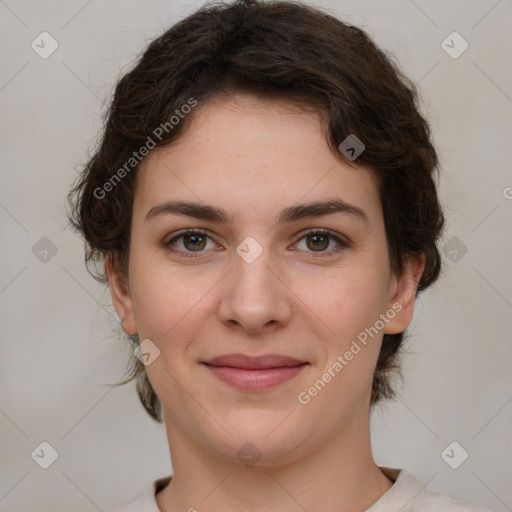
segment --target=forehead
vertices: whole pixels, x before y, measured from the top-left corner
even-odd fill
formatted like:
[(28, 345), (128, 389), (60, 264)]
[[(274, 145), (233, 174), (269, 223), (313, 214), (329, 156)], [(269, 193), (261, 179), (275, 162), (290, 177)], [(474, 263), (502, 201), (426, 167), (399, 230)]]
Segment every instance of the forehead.
[(380, 206), (376, 178), (372, 172), (363, 167), (346, 163), (330, 149), (326, 137), (326, 118), (311, 108), (307, 111), (290, 102), (266, 99), (246, 94), (238, 94), (228, 97), (210, 99), (194, 108), (192, 121), (184, 134), (170, 145), (153, 149), (140, 165), (135, 201), (135, 207), (148, 209), (156, 203), (176, 198), (205, 202), (209, 204), (224, 204), (226, 209), (252, 208), (256, 211), (276, 209), (298, 203), (302, 199), (310, 201), (336, 196), (365, 206), (365, 210), (378, 215)]

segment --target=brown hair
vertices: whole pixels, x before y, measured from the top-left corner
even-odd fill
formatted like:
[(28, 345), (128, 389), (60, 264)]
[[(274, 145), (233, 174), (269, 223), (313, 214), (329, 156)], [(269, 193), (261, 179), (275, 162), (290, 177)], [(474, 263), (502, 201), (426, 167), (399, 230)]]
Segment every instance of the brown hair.
[[(68, 219), (86, 241), (86, 263), (101, 261), (110, 253), (116, 266), (127, 277), (130, 231), (137, 165), (134, 156), (150, 139), (157, 146), (168, 144), (184, 133), (193, 116), (193, 111), (172, 125), (168, 121), (193, 99), (199, 103), (222, 93), (241, 91), (279, 100), (290, 100), (328, 114), (328, 144), (343, 160), (348, 161), (338, 147), (347, 136), (354, 135), (364, 143), (365, 149), (356, 160), (358, 164), (372, 169), (378, 177), (390, 259), (393, 271), (400, 275), (406, 258), (412, 254), (425, 254), (427, 263), (418, 285), (417, 294), (434, 283), (440, 273), (441, 261), (436, 244), (444, 223), (434, 180), (439, 161), (431, 140), (430, 128), (419, 111), (417, 90), (414, 85), (399, 69), (392, 56), (380, 49), (363, 30), (345, 23), (321, 10), (297, 1), (239, 0), (231, 4), (220, 2), (205, 5), (151, 42), (134, 67), (118, 81), (106, 118), (101, 139), (93, 155), (84, 167), (68, 197), (71, 208)], [(371, 403), (395, 396), (390, 379), (392, 371), (400, 370), (398, 359), (404, 333), (384, 336), (373, 379)], [(138, 395), (147, 412), (157, 421), (162, 421), (161, 404), (149, 381), (143, 364), (135, 357), (125, 384), (136, 377)], [(94, 277), (101, 282), (108, 283), (105, 272), (95, 272)], [(129, 336), (135, 348), (139, 341), (137, 336)]]

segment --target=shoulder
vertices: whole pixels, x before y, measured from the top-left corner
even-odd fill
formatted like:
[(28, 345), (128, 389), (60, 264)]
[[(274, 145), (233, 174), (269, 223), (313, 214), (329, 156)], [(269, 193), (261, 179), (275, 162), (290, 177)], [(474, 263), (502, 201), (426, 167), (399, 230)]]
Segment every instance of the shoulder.
[(454, 498), (448, 495), (434, 491), (427, 486), (423, 486), (413, 475), (405, 470), (387, 468), (380, 469), (394, 481), (394, 484), (388, 492), (384, 494), (380, 500), (375, 504), (375, 511), (372, 506), (367, 512), (385, 512), (391, 511), (397, 504), (402, 512), (438, 512), (441, 510), (444, 512), (491, 512), (482, 508)]
[(126, 505), (112, 509), (107, 512), (161, 512), (156, 501), (156, 493), (159, 491), (169, 483), (172, 477), (168, 476), (153, 481), (151, 485), (140, 498)]
[(420, 492), (415, 500), (414, 504), (418, 512), (432, 512), (440, 510), (447, 512), (490, 512), (490, 511), (468, 503), (459, 500), (445, 494), (439, 493), (427, 488)]

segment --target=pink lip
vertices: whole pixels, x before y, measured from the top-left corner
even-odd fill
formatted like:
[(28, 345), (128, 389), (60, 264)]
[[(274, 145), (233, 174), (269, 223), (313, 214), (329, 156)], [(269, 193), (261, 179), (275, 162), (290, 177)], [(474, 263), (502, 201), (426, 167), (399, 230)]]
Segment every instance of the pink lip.
[(246, 356), (242, 354), (229, 354), (231, 355), (219, 356), (204, 363), (209, 370), (219, 379), (229, 384), (244, 390), (251, 391), (259, 391), (269, 389), (292, 378), (298, 374), (309, 363), (286, 356), (272, 354), (255, 357)]

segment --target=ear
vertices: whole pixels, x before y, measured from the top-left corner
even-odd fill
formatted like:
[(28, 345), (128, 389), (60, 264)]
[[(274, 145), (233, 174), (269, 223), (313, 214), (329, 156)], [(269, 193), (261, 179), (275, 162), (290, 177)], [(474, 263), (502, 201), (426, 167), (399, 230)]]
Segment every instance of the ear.
[(121, 320), (121, 325), (123, 330), (126, 334), (133, 335), (137, 334), (137, 329), (133, 309), (133, 304), (126, 277), (121, 275), (112, 253), (109, 253), (105, 259), (105, 271), (108, 277), (110, 290), (114, 307)]
[(384, 334), (396, 334), (405, 331), (412, 319), (413, 315), (418, 283), (424, 270), (426, 259), (424, 254), (418, 255), (410, 255), (407, 259), (402, 272), (401, 276), (395, 276), (393, 280), (394, 284), (391, 290), (392, 296), (388, 305), (388, 311), (392, 310), (396, 312), (395, 316), (389, 320), (384, 329)]

